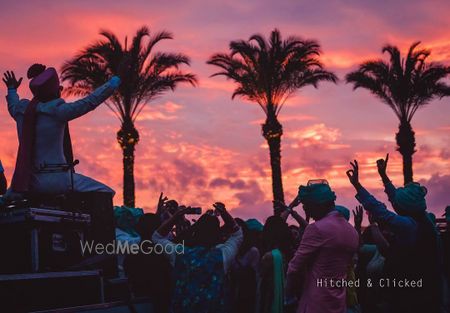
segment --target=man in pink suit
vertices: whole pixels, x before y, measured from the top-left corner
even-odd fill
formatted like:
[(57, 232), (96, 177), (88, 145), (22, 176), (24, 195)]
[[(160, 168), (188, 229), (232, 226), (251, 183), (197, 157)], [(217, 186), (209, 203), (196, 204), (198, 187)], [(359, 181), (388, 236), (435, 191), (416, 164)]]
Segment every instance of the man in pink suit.
[(346, 313), (346, 284), (350, 283), (347, 279), (347, 274), (359, 245), (359, 237), (356, 231), (335, 208), (335, 194), (326, 182), (311, 185), (299, 187), (299, 199), (303, 205), (305, 213), (313, 218), (316, 222), (307, 226), (299, 247), (289, 264), (287, 277), (289, 286), (297, 286), (301, 283), (301, 295), (298, 307), (297, 313)]

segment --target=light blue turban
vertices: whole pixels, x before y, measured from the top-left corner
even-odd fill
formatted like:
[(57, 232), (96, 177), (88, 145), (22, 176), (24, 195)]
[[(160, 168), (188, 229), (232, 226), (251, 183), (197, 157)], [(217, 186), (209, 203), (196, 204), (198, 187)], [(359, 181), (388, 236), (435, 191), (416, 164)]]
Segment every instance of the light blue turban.
[(263, 229), (263, 225), (256, 219), (249, 219), (245, 222), (246, 224), (248, 229), (252, 231), (256, 231), (261, 232)]
[(133, 236), (139, 236), (135, 228), (139, 219), (144, 213), (143, 209), (139, 208), (132, 208), (124, 206), (114, 206), (114, 216), (116, 223), (117, 227), (128, 233)]
[(427, 193), (427, 189), (418, 183), (408, 183), (403, 187), (397, 188), (395, 193), (394, 202), (397, 207), (403, 211), (407, 212), (414, 213), (422, 212), (426, 210), (426, 205), (425, 196)]
[(350, 210), (345, 207), (340, 205), (336, 205), (335, 208), (336, 212), (337, 210), (348, 222), (350, 219)]
[(336, 200), (336, 196), (334, 192), (333, 192), (328, 184), (315, 184), (308, 186), (300, 186), (299, 189), (298, 196), (302, 204), (324, 204)]

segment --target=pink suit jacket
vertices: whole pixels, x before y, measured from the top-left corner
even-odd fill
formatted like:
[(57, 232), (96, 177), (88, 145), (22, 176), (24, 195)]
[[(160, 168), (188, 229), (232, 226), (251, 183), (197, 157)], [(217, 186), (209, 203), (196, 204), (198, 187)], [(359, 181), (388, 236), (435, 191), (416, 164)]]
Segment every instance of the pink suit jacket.
[[(288, 266), (288, 285), (293, 285), (293, 282), (300, 279), (302, 273), (304, 273), (304, 278), (302, 291), (297, 313), (342, 313), (346, 312), (346, 288), (325, 287), (325, 281), (327, 278), (330, 285), (330, 279), (339, 280), (346, 279), (349, 267), (352, 263), (352, 259), (358, 248), (359, 244), (359, 237), (355, 229), (336, 211), (332, 211), (322, 219), (306, 227), (300, 246)], [(322, 287), (318, 282), (322, 279)]]

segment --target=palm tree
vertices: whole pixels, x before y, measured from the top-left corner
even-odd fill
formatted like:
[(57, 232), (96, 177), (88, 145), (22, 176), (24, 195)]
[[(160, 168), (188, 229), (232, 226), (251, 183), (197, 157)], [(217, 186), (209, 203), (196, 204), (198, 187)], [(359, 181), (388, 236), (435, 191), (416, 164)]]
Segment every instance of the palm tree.
[(311, 85), (317, 88), (318, 83), (322, 80), (336, 82), (337, 78), (334, 74), (325, 70), (318, 58), (321, 52), (319, 44), (313, 40), (306, 40), (292, 36), (282, 41), (280, 30), (274, 29), (271, 33), (270, 37), (267, 41), (262, 35), (256, 34), (250, 37), (247, 41), (243, 40), (233, 41), (229, 44), (230, 53), (223, 53), (215, 54), (207, 62), (222, 69), (211, 76), (223, 76), (234, 81), (237, 85), (231, 98), (238, 96), (259, 104), (266, 116), (265, 122), (262, 126), (262, 134), (269, 146), (272, 175), (273, 200), (284, 203), (281, 167), (281, 137), (284, 129), (278, 120), (278, 115), (286, 100), (296, 91), (304, 86)]
[[(132, 40), (130, 47), (127, 47), (127, 37), (123, 46), (116, 35), (109, 31), (101, 31), (102, 40), (94, 42), (83, 49), (75, 56), (62, 65), (62, 79), (69, 82), (70, 86), (66, 90), (67, 95), (85, 95), (103, 84), (108, 78), (118, 74), (120, 64), (126, 59), (130, 66), (128, 71), (122, 77), (122, 82), (117, 92), (106, 103), (121, 122), (121, 127), (117, 134), (117, 140), (123, 152), (123, 197), (125, 206), (134, 207), (135, 203), (134, 164), (134, 155), (135, 147), (139, 140), (139, 134), (134, 124), (137, 117), (147, 103), (169, 90), (173, 91), (178, 84), (185, 82), (195, 86), (197, 81), (195, 75), (179, 70), (181, 64), (190, 65), (190, 59), (182, 53), (174, 53), (154, 52), (154, 46), (162, 40), (174, 38), (171, 33), (164, 31), (150, 35), (149, 29), (145, 26), (138, 29)], [(147, 36), (149, 41), (144, 43)]]
[(411, 120), (419, 108), (423, 107), (434, 99), (450, 95), (450, 86), (443, 81), (450, 73), (450, 68), (441, 64), (427, 61), (431, 51), (427, 49), (418, 49), (419, 42), (415, 42), (410, 47), (406, 59), (402, 58), (399, 50), (396, 46), (386, 45), (381, 51), (389, 53), (390, 61), (378, 60), (367, 61), (361, 64), (357, 70), (346, 75), (346, 82), (354, 84), (354, 90), (361, 87), (366, 89), (379, 98), (393, 110), (400, 121), (399, 130), (396, 135), (397, 149), (403, 157), (403, 172), (405, 184), (413, 181), (412, 156), (416, 151), (415, 134), (411, 126)]

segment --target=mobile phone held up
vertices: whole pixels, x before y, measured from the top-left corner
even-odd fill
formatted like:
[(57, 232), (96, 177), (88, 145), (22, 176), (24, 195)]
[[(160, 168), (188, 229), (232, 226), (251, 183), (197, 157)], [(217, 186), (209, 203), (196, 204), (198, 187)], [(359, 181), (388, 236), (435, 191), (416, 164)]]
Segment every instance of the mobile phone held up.
[(202, 214), (202, 208), (200, 207), (188, 207), (186, 213), (187, 214), (194, 214), (198, 215)]

